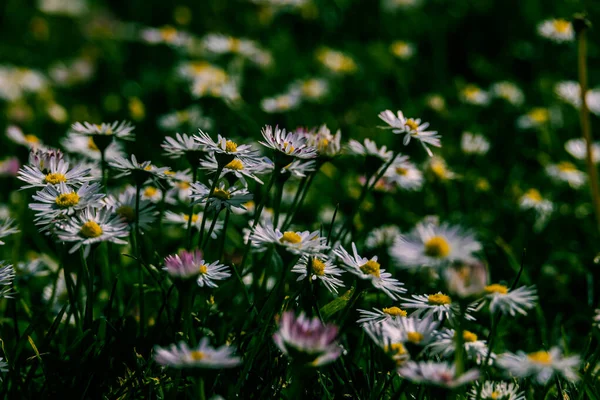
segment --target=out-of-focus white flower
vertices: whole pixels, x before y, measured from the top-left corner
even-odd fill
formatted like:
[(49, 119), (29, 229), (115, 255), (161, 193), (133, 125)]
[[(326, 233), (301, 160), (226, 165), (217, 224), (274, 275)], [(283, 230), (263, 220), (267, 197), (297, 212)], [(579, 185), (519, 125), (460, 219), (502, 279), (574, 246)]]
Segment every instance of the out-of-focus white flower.
[(48, 14), (63, 15), (73, 17), (77, 17), (82, 15), (88, 12), (89, 8), (86, 0), (39, 0), (38, 5), (39, 9), (44, 13)]
[(524, 391), (519, 391), (519, 386), (515, 383), (485, 381), (480, 389), (481, 384), (476, 382), (468, 394), (469, 400), (525, 400), (526, 398)]
[(210, 347), (208, 338), (204, 337), (200, 341), (199, 345), (195, 349), (191, 349), (186, 343), (181, 342), (177, 345), (174, 344), (166, 348), (156, 346), (154, 350), (154, 360), (159, 364), (166, 367), (177, 368), (195, 368), (218, 369), (235, 367), (241, 363), (241, 359), (233, 355), (234, 350), (230, 347), (225, 345), (218, 348)]
[(470, 132), (463, 132), (461, 140), (461, 148), (464, 153), (469, 154), (473, 154), (484, 155), (489, 151), (490, 145), (486, 138), (482, 135), (478, 134), (474, 134)]
[(521, 129), (525, 129), (538, 128), (547, 124), (550, 122), (550, 110), (546, 108), (537, 107), (530, 110), (527, 114), (520, 116), (517, 120), (517, 127)]
[(536, 382), (541, 385), (547, 384), (554, 375), (558, 375), (570, 382), (576, 382), (579, 378), (576, 370), (581, 362), (580, 357), (576, 355), (564, 357), (558, 347), (554, 347), (548, 351), (543, 350), (528, 354), (522, 351), (520, 351), (515, 354), (508, 352), (499, 356), (496, 365), (503, 369), (511, 376), (517, 378), (525, 378), (530, 377)]
[(539, 35), (545, 38), (551, 39), (553, 41), (558, 43), (574, 41), (575, 37), (575, 33), (571, 22), (564, 19), (550, 19), (542, 22), (538, 25), (537, 30)]
[(502, 81), (493, 84), (490, 89), (491, 94), (495, 97), (503, 99), (513, 105), (518, 106), (522, 105), (525, 99), (522, 90), (517, 86), (513, 83), (508, 81)]
[(534, 287), (526, 287), (524, 286), (513, 290), (502, 284), (492, 284), (485, 287), (485, 292), (484, 303), (489, 302), (490, 311), (494, 313), (498, 311), (504, 314), (509, 314), (514, 317), (518, 313), (524, 315), (528, 314), (526, 310), (533, 308), (537, 299), (536, 291)]
[[(454, 320), (460, 313), (460, 308), (458, 303), (453, 302), (449, 296), (441, 292), (428, 295), (412, 295), (412, 299), (402, 299), (406, 301), (400, 305), (406, 309), (414, 309), (413, 315), (424, 318), (430, 316), (437, 320)], [(476, 320), (470, 313), (476, 310), (473, 306), (469, 306), (466, 310), (464, 318), (468, 320)]]
[(427, 122), (421, 122), (421, 119), (406, 118), (402, 111), (398, 110), (396, 116), (391, 110), (385, 110), (378, 115), (378, 117), (389, 125), (383, 129), (392, 129), (392, 132), (396, 134), (404, 134), (403, 144), (407, 146), (412, 138), (420, 142), (429, 155), (429, 157), (433, 155), (431, 151), (427, 145), (431, 145), (437, 147), (441, 147), (441, 136), (435, 131), (426, 131), (430, 124)]
[(577, 169), (575, 165), (569, 162), (564, 161), (557, 164), (550, 164), (545, 168), (546, 172), (549, 176), (555, 180), (564, 182), (568, 183), (571, 187), (575, 188), (579, 188), (585, 184), (586, 180), (586, 174), (583, 172)]
[(438, 386), (449, 388), (455, 388), (466, 384), (477, 379), (479, 376), (479, 370), (470, 370), (459, 376), (456, 375), (455, 366), (445, 363), (438, 363), (431, 361), (422, 361), (418, 362), (410, 361), (398, 369), (398, 374), (402, 377), (414, 383)]
[(189, 45), (192, 39), (192, 37), (186, 32), (180, 31), (173, 27), (168, 25), (160, 28), (147, 27), (140, 30), (140, 39), (146, 43), (151, 45), (162, 44), (166, 44), (175, 47), (184, 47)]
[[(585, 160), (587, 156), (586, 144), (585, 139), (581, 138), (568, 140), (564, 145), (565, 149), (570, 155), (579, 160)], [(600, 143), (595, 142), (591, 144), (591, 149), (592, 161), (597, 164), (600, 160)]]
[(468, 104), (476, 105), (481, 106), (487, 106), (490, 102), (490, 95), (485, 91), (477, 86), (473, 84), (467, 84), (459, 93), (459, 98), (464, 102)]
[[(432, 355), (438, 355), (445, 358), (451, 356), (456, 351), (456, 338), (457, 332), (453, 329), (444, 328), (442, 331), (436, 333), (433, 342), (427, 346), (427, 351)], [(485, 340), (479, 340), (477, 335), (469, 331), (465, 330), (462, 332), (465, 352), (468, 358), (473, 360), (478, 364), (482, 364), (486, 359), (488, 352), (488, 348)], [(490, 361), (496, 358), (496, 354), (490, 354)]]
[(390, 46), (390, 50), (393, 55), (403, 60), (407, 60), (413, 57), (415, 52), (415, 48), (413, 44), (405, 41), (398, 40), (393, 42)]
[(317, 51), (316, 56), (318, 61), (324, 66), (332, 72), (339, 74), (349, 74), (353, 73), (357, 70), (357, 66), (353, 59), (347, 55), (339, 51), (327, 48), (322, 48)]

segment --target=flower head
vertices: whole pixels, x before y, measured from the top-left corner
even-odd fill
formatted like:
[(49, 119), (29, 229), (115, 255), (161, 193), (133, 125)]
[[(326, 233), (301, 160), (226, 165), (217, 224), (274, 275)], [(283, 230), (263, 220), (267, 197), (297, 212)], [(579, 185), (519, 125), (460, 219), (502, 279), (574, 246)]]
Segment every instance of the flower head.
[[(468, 394), (469, 400), (526, 400), (525, 392), (519, 391), (519, 386), (515, 383), (485, 381), (483, 384), (477, 383), (477, 381)], [(483, 387), (479, 388), (481, 384)], [(480, 394), (478, 398), (478, 393)]]
[(212, 288), (218, 287), (215, 281), (219, 281), (230, 277), (232, 273), (228, 272), (229, 267), (221, 264), (217, 261), (210, 263), (205, 262), (201, 250), (196, 250), (192, 252), (182, 251), (178, 254), (165, 257), (165, 269), (171, 277), (182, 279), (197, 278), (197, 282), (200, 287), (206, 286)]
[(259, 142), (264, 146), (273, 150), (278, 154), (282, 154), (286, 156), (304, 159), (309, 159), (317, 157), (317, 149), (308, 145), (306, 138), (304, 135), (298, 132), (288, 132), (284, 129), (274, 128), (267, 124), (261, 131), (264, 141)]
[(548, 383), (553, 376), (557, 375), (571, 382), (575, 382), (579, 379), (576, 370), (579, 366), (581, 361), (578, 355), (564, 357), (558, 347), (554, 347), (547, 351), (543, 350), (531, 353), (527, 353), (520, 351), (515, 354), (508, 352), (500, 355), (497, 361), (497, 365), (501, 368), (505, 370), (507, 374), (517, 378), (525, 378), (529, 377), (539, 384), (544, 385)]
[(568, 21), (564, 19), (553, 19), (544, 21), (537, 26), (538, 34), (543, 37), (551, 40), (557, 43), (569, 42), (575, 40), (575, 33), (572, 24)]
[(215, 348), (209, 345), (209, 339), (205, 337), (201, 339), (199, 345), (195, 348), (190, 348), (185, 342), (180, 342), (178, 345), (174, 344), (166, 348), (162, 348), (158, 346), (155, 347), (154, 360), (159, 364), (166, 367), (177, 368), (197, 368), (214, 369), (231, 368), (241, 364), (241, 359), (233, 355), (234, 350), (230, 347), (225, 345), (218, 348)]
[(396, 134), (404, 134), (403, 145), (408, 145), (412, 137), (413, 139), (420, 141), (429, 156), (433, 155), (431, 151), (427, 146), (428, 144), (437, 147), (441, 147), (440, 135), (435, 131), (429, 131), (425, 130), (429, 127), (429, 123), (425, 122), (421, 123), (421, 119), (406, 118), (401, 110), (399, 110), (396, 116), (391, 110), (385, 110), (378, 115), (380, 119), (381, 119), (389, 125), (384, 129), (392, 129), (392, 132)]
[[(453, 302), (451, 297), (441, 292), (425, 295), (412, 295), (412, 299), (403, 299), (405, 303), (401, 303), (401, 306), (406, 309), (414, 309), (414, 315), (420, 317), (432, 316), (438, 320), (442, 320), (446, 319), (453, 320), (460, 314), (460, 308), (458, 303)], [(476, 310), (470, 305), (466, 310), (464, 317), (468, 320), (473, 320), (475, 319), (470, 313)]]
[(515, 289), (510, 289), (504, 285), (495, 283), (485, 286), (484, 290), (485, 294), (485, 300), (489, 302), (489, 306), (492, 313), (499, 312), (503, 314), (509, 314), (514, 317), (518, 313), (524, 315), (528, 314), (526, 310), (533, 308), (537, 299), (535, 287), (525, 287), (525, 286)]
[(252, 231), (250, 237), (253, 248), (260, 250), (273, 246), (278, 246), (283, 248), (292, 254), (303, 255), (318, 255), (327, 249), (324, 238), (319, 236), (319, 231), (310, 232), (306, 231), (301, 232), (287, 231), (282, 232), (278, 229), (276, 229), (270, 224), (258, 224)]
[(71, 126), (72, 132), (80, 135), (91, 136), (102, 136), (115, 137), (124, 140), (133, 140), (134, 136), (133, 131), (134, 127), (130, 122), (126, 121), (119, 122), (118, 120), (112, 123), (93, 124), (88, 122), (76, 122)]
[(418, 362), (410, 361), (398, 368), (398, 374), (404, 378), (414, 383), (438, 386), (446, 388), (455, 388), (477, 379), (479, 376), (479, 371), (475, 370), (470, 370), (457, 377), (455, 366), (442, 362), (438, 363), (431, 361), (422, 361)]
[(57, 185), (61, 183), (71, 186), (79, 186), (88, 181), (94, 179), (90, 174), (90, 169), (81, 164), (77, 165), (69, 169), (69, 163), (62, 159), (55, 157), (51, 157), (47, 165), (43, 164), (44, 170), (40, 169), (41, 163), (33, 166), (27, 165), (23, 166), (19, 171), (18, 178), (26, 183), (22, 188), (40, 187), (44, 187), (48, 185)]
[(324, 256), (313, 256), (303, 255), (297, 264), (292, 268), (292, 272), (299, 274), (298, 281), (305, 279), (310, 276), (310, 279), (314, 281), (319, 280), (331, 293), (338, 293), (338, 288), (344, 286), (343, 281), (339, 279), (343, 272), (340, 268), (334, 265), (332, 260)]

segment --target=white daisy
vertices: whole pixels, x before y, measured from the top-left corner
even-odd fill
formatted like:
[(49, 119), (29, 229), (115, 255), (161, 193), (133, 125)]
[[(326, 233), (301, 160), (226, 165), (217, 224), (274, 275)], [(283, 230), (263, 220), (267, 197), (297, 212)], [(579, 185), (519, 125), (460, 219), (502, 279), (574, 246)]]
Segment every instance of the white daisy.
[(142, 28), (139, 32), (141, 41), (151, 45), (164, 44), (174, 47), (187, 47), (191, 42), (192, 38), (190, 34), (186, 32), (180, 31), (173, 27), (168, 25), (159, 28), (149, 27)]
[(313, 129), (309, 131), (301, 131), (306, 139), (309, 147), (317, 148), (317, 152), (320, 157), (331, 158), (339, 154), (341, 150), (341, 131), (339, 130), (333, 135), (326, 125), (322, 125), (317, 129)]
[[(91, 160), (97, 161), (101, 160), (102, 155), (92, 136), (83, 136), (76, 134), (70, 133), (67, 137), (61, 140), (62, 147), (69, 153), (77, 154)], [(113, 160), (118, 157), (124, 157), (125, 154), (120, 143), (116, 141), (112, 141), (104, 151), (105, 159), (109, 161)]]
[(318, 101), (328, 95), (330, 88), (329, 82), (322, 78), (311, 78), (303, 80), (299, 80), (292, 83), (288, 89), (288, 93), (297, 93), (305, 100)]
[(390, 250), (390, 254), (399, 266), (403, 268), (411, 268), (432, 267), (437, 268), (452, 262), (475, 262), (474, 254), (482, 249), (481, 244), (477, 241), (472, 233), (457, 226), (452, 226), (446, 223), (439, 225), (427, 221), (417, 224), (410, 234), (399, 236)]
[(298, 132), (288, 132), (284, 129), (274, 128), (267, 124), (261, 131), (264, 141), (258, 142), (262, 145), (273, 150), (278, 154), (303, 159), (309, 159), (317, 157), (317, 149), (308, 145), (305, 136)]
[(360, 317), (356, 322), (360, 325), (373, 324), (377, 324), (385, 322), (389, 320), (401, 319), (407, 317), (407, 312), (395, 306), (385, 307), (381, 309), (373, 308), (373, 311), (366, 310), (362, 309), (356, 309), (359, 313)]
[(126, 224), (124, 223), (108, 209), (97, 209), (89, 207), (82, 210), (65, 222), (57, 225), (57, 236), (62, 241), (75, 243), (68, 253), (73, 253), (83, 246), (86, 248), (86, 254), (89, 250), (89, 245), (105, 241), (109, 241), (118, 244), (127, 244), (127, 241), (120, 239), (128, 236), (128, 229)]
[(568, 183), (571, 187), (575, 188), (579, 188), (585, 184), (586, 180), (586, 174), (578, 169), (575, 165), (566, 161), (564, 161), (557, 164), (550, 164), (545, 168), (546, 172), (549, 176), (555, 180), (564, 182)]
[(168, 157), (175, 159), (179, 158), (185, 155), (190, 157), (190, 161), (193, 167), (197, 165), (200, 154), (205, 151), (204, 146), (197, 141), (194, 136), (189, 136), (185, 134), (176, 133), (175, 138), (167, 136), (161, 145)]
[(518, 313), (525, 315), (527, 314), (527, 310), (534, 307), (537, 299), (536, 291), (534, 287), (525, 287), (525, 286), (512, 290), (506, 286), (501, 284), (492, 284), (485, 287), (485, 300), (489, 301), (490, 310), (493, 314), (498, 311), (504, 314), (509, 314), (514, 317)]
[(90, 207), (97, 208), (101, 206), (101, 201), (105, 194), (99, 193), (101, 186), (99, 183), (88, 184), (87, 182), (76, 190), (68, 186), (62, 181), (57, 185), (48, 185), (31, 197), (35, 202), (29, 203), (29, 208), (36, 212), (36, 223), (44, 225), (50, 223), (59, 215), (72, 215), (77, 211)]
[(214, 122), (211, 118), (204, 115), (202, 109), (197, 105), (193, 105), (185, 109), (172, 112), (159, 117), (157, 123), (161, 129), (169, 131), (175, 131), (184, 128), (191, 128), (205, 130), (210, 130), (214, 127)]
[(177, 345), (174, 344), (166, 348), (156, 346), (154, 350), (154, 360), (159, 364), (166, 367), (177, 368), (195, 368), (218, 369), (235, 367), (241, 363), (241, 359), (233, 355), (234, 350), (228, 346), (223, 346), (216, 348), (210, 346), (208, 338), (204, 337), (200, 341), (199, 345), (193, 350), (185, 343), (181, 342)]
[[(581, 138), (568, 140), (564, 145), (565, 149), (570, 155), (579, 160), (585, 160), (587, 156), (587, 152), (585, 139)], [(594, 142), (591, 146), (591, 150), (592, 160), (596, 165), (600, 160), (600, 143)]]
[(550, 39), (557, 43), (568, 42), (574, 41), (575, 37), (575, 33), (572, 24), (568, 21), (564, 19), (550, 19), (552, 20), (547, 20), (540, 23), (537, 28), (538, 34), (543, 37)]
[(386, 171), (384, 178), (389, 182), (404, 190), (419, 190), (423, 187), (424, 181), (422, 172), (411, 162), (407, 156), (398, 156)]
[(290, 163), (286, 165), (281, 168), (281, 174), (289, 173), (292, 177), (299, 178), (305, 177), (308, 173), (316, 171), (316, 162), (313, 160), (309, 160), (295, 159)]
[(182, 279), (196, 278), (199, 286), (202, 287), (206, 286), (212, 288), (218, 287), (215, 281), (223, 280), (230, 277), (231, 273), (227, 271), (230, 268), (221, 264), (217, 261), (212, 263), (208, 263), (204, 261), (201, 250), (197, 250), (190, 252), (184, 250), (178, 254), (165, 257), (165, 269), (171, 277)]
[[(400, 305), (404, 308), (415, 310), (412, 315), (423, 318), (429, 316), (433, 316), (434, 319), (441, 321), (445, 319), (452, 320), (460, 314), (460, 309), (459, 304), (453, 302), (450, 296), (446, 295), (441, 292), (428, 295), (412, 295), (412, 299), (402, 299), (406, 301)], [(468, 306), (464, 316), (468, 320), (475, 320), (475, 318), (469, 313), (475, 311), (474, 306)]]
[(78, 186), (94, 178), (90, 175), (90, 169), (86, 168), (80, 164), (75, 165), (73, 168), (69, 168), (69, 163), (64, 160), (53, 157), (49, 161), (45, 171), (40, 170), (39, 168), (26, 165), (19, 169), (18, 178), (28, 184), (21, 187), (22, 189), (36, 187), (43, 187), (49, 185), (56, 185), (60, 183), (64, 183), (71, 186)]
[(218, 211), (224, 208), (230, 209), (232, 208), (244, 208), (244, 204), (253, 199), (253, 196), (246, 188), (237, 186), (229, 186), (228, 188), (224, 182), (219, 182), (212, 192), (210, 192), (210, 188), (199, 182), (191, 183), (191, 193), (190, 197), (193, 201), (192, 204), (199, 204), (208, 202), (207, 209), (213, 209)]
[(126, 121), (118, 122), (120, 121), (116, 121), (112, 123), (92, 124), (88, 122), (76, 122), (71, 126), (72, 132), (80, 135), (96, 137), (95, 136), (115, 137), (124, 140), (134, 140), (135, 136), (133, 133), (134, 127), (130, 122)]
[(390, 50), (393, 55), (402, 60), (408, 60), (414, 56), (415, 52), (415, 48), (414, 44), (405, 41), (399, 40), (393, 42), (390, 46)]
[(117, 157), (109, 163), (110, 166), (120, 172), (116, 177), (117, 178), (123, 177), (132, 174), (136, 182), (142, 183), (151, 178), (160, 178), (165, 179), (169, 176), (165, 173), (171, 170), (167, 167), (157, 167), (152, 164), (151, 161), (138, 162), (135, 155), (131, 155), (131, 160), (121, 157)]
[(260, 105), (261, 109), (267, 113), (278, 113), (285, 112), (297, 109), (301, 104), (301, 97), (296, 93), (286, 93), (282, 94), (269, 97), (265, 98), (261, 100)]
[(522, 90), (512, 82), (505, 81), (501, 81), (493, 84), (490, 89), (490, 91), (494, 96), (505, 100), (514, 106), (518, 106), (522, 105), (525, 99)]
[(405, 118), (403, 112), (398, 110), (396, 116), (391, 110), (385, 110), (377, 116), (390, 126), (384, 128), (386, 129), (392, 129), (392, 132), (396, 134), (404, 134), (404, 138), (403, 141), (404, 145), (408, 145), (411, 139), (414, 138), (419, 141), (420, 141), (429, 156), (433, 155), (427, 144), (437, 147), (441, 147), (441, 136), (435, 131), (429, 131), (425, 130), (430, 126), (427, 122), (422, 123), (421, 119)]
[(519, 200), (519, 205), (521, 209), (525, 210), (532, 209), (536, 211), (540, 215), (547, 215), (551, 213), (554, 207), (551, 201), (543, 198), (540, 193), (537, 189), (531, 188), (524, 193)]
[(31, 149), (29, 155), (28, 160), (28, 164), (32, 167), (44, 173), (50, 173), (50, 162), (53, 158), (57, 162), (65, 157), (60, 150), (47, 148), (37, 148), (35, 149)]
[(556, 83), (554, 87), (554, 91), (557, 97), (561, 100), (577, 108), (579, 108), (581, 104), (581, 88), (578, 82), (574, 81), (562, 81)]
[(380, 148), (378, 148), (375, 142), (367, 138), (366, 138), (363, 144), (353, 139), (350, 140), (347, 145), (347, 148), (350, 154), (374, 158), (379, 159), (385, 162), (389, 161), (393, 155), (393, 152), (390, 150), (388, 151), (385, 145)]
[[(0, 224), (0, 239), (19, 232), (19, 229), (15, 227), (15, 220), (11, 218), (5, 218)], [(0, 241), (0, 245), (4, 245), (6, 243), (1, 240)]]
[(554, 347), (547, 351), (543, 350), (528, 354), (522, 351), (520, 351), (515, 354), (508, 352), (499, 356), (496, 364), (501, 368), (509, 375), (516, 378), (531, 378), (537, 383), (541, 385), (547, 384), (554, 375), (558, 375), (570, 382), (576, 382), (579, 378), (577, 372), (581, 362), (580, 357), (576, 355), (564, 357), (558, 347)]
[(310, 275), (310, 280), (320, 280), (325, 287), (332, 293), (338, 293), (338, 288), (343, 287), (344, 286), (343, 281), (339, 279), (343, 272), (341, 269), (334, 265), (332, 260), (324, 256), (311, 256), (303, 255), (298, 262), (292, 269), (291, 272), (299, 274), (297, 281), (305, 280)]
[(515, 383), (485, 381), (482, 388), (477, 381), (468, 394), (469, 400), (526, 400), (525, 392), (519, 390), (519, 386)]
[(252, 145), (239, 145), (235, 142), (224, 137), (219, 134), (216, 142), (207, 134), (199, 130), (199, 134), (194, 136), (194, 138), (200, 145), (204, 146), (205, 152), (213, 152), (218, 162), (223, 165), (227, 164), (237, 157), (239, 159), (243, 161), (247, 159), (253, 159), (257, 157), (258, 152), (252, 149)]
[(339, 51), (323, 47), (317, 51), (316, 56), (317, 60), (325, 67), (332, 72), (338, 74), (349, 74), (353, 73), (357, 70), (357, 66), (354, 60), (349, 56)]
[(6, 135), (9, 139), (15, 143), (26, 146), (32, 149), (35, 149), (43, 146), (42, 141), (36, 136), (32, 134), (24, 134), (22, 130), (18, 126), (14, 125), (9, 125), (6, 130)]
[[(456, 336), (457, 332), (453, 329), (444, 328), (443, 330), (435, 333), (433, 342), (427, 346), (426, 350), (433, 356), (440, 356), (444, 358), (447, 358), (454, 354), (456, 347)], [(485, 340), (479, 340), (476, 334), (467, 330), (462, 331), (465, 353), (469, 359), (473, 360), (478, 364), (482, 364), (486, 359), (488, 352), (488, 348)], [(490, 361), (496, 358), (496, 355), (492, 353), (490, 356)]]
[(353, 256), (351, 255), (341, 246), (333, 251), (340, 259), (348, 272), (350, 272), (359, 278), (365, 280), (369, 280), (374, 287), (381, 290), (391, 298), (395, 300), (398, 298), (398, 294), (406, 292), (406, 289), (402, 287), (404, 284), (393, 278), (391, 274), (383, 269), (382, 270), (376, 255), (370, 259), (360, 256), (357, 251), (355, 243), (352, 243)]
[(526, 114), (519, 117), (516, 122), (518, 128), (523, 129), (527, 129), (538, 128), (548, 124), (550, 121), (551, 115), (549, 109), (540, 107), (537, 107), (532, 109)]
[(490, 95), (486, 92), (477, 86), (473, 84), (468, 84), (462, 88), (462, 89), (459, 93), (459, 98), (464, 102), (468, 104), (476, 105), (481, 106), (485, 106), (489, 104), (490, 100)]
[(449, 169), (447, 164), (445, 160), (439, 156), (434, 156), (429, 158), (425, 164), (425, 168), (433, 177), (442, 182), (459, 178), (459, 176), (453, 171)]
[[(267, 163), (264, 158), (248, 159), (242, 160), (238, 158), (234, 158), (222, 168), (221, 177), (231, 174), (247, 185), (246, 178), (249, 178), (263, 185), (262, 179), (258, 178), (257, 174), (262, 174), (272, 169), (272, 164)], [(207, 171), (212, 174), (216, 173), (219, 167), (218, 161), (213, 153), (209, 153), (205, 159), (200, 160), (200, 168)], [(215, 177), (212, 179), (221, 178), (219, 177)]]
[(302, 232), (286, 231), (282, 233), (279, 229), (275, 229), (271, 224), (258, 224), (253, 230), (249, 238), (252, 242), (252, 247), (257, 250), (261, 251), (271, 246), (280, 246), (291, 253), (299, 255), (313, 255), (318, 256), (328, 248), (325, 244), (326, 238), (320, 237), (319, 231), (310, 232), (306, 231)]
[(366, 248), (371, 249), (382, 248), (386, 248), (390, 247), (401, 233), (399, 228), (395, 225), (386, 225), (376, 228), (369, 232), (365, 241)]
[(293, 312), (289, 311), (282, 314), (279, 324), (279, 328), (273, 336), (273, 339), (278, 348), (285, 354), (292, 358), (295, 362), (314, 367), (320, 366), (335, 361), (342, 353), (342, 348), (337, 342), (338, 327), (332, 324), (323, 324), (318, 317), (310, 319), (302, 313), (296, 317)]
[(191, 189), (191, 185), (193, 177), (189, 169), (182, 171), (178, 171), (170, 175), (169, 176), (168, 183), (171, 187), (167, 195), (168, 197), (173, 198), (177, 198), (180, 202), (185, 203), (190, 202)]
[(478, 134), (474, 134), (470, 132), (463, 132), (461, 139), (461, 147), (462, 151), (466, 154), (472, 154), (485, 155), (488, 151), (490, 147), (490, 142), (482, 135)]
[(466, 384), (479, 378), (479, 371), (474, 369), (467, 371), (460, 376), (457, 376), (455, 366), (444, 362), (438, 363), (431, 361), (422, 361), (418, 362), (410, 361), (398, 368), (398, 374), (402, 377), (414, 383), (420, 383), (428, 385), (440, 386), (447, 388), (455, 388)]
[(13, 283), (15, 276), (15, 270), (12, 265), (7, 265), (4, 261), (0, 261), (0, 298), (11, 298), (14, 293), (13, 288)]
[[(104, 204), (125, 223), (132, 227), (135, 222), (136, 192), (136, 188), (128, 185), (124, 190), (115, 197), (111, 195), (107, 196), (104, 200)], [(139, 206), (139, 225), (141, 230), (149, 230), (154, 222), (158, 213), (155, 209), (154, 205), (149, 201), (141, 198), (140, 195)]]

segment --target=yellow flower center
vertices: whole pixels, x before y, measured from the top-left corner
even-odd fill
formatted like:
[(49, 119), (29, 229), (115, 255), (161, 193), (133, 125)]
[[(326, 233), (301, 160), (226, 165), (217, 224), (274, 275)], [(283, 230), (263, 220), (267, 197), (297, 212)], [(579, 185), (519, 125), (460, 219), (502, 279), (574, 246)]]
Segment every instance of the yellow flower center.
[(57, 184), (61, 182), (66, 182), (66, 176), (60, 173), (49, 173), (51, 174), (47, 174), (44, 180), (46, 183), (53, 184)]
[(229, 191), (223, 189), (217, 188), (215, 188), (212, 193), (211, 196), (212, 197), (217, 198), (221, 200), (227, 200), (231, 199), (231, 195)]
[(565, 33), (569, 31), (571, 27), (571, 23), (569, 21), (562, 19), (558, 19), (553, 21), (553, 26), (557, 33)]
[(71, 207), (79, 203), (80, 196), (77, 193), (73, 192), (72, 193), (68, 193), (62, 194), (56, 197), (55, 202), (58, 207), (65, 208)]
[(406, 120), (405, 125), (407, 127), (412, 131), (417, 131), (419, 126), (417, 122), (413, 119), (412, 118)]
[(528, 359), (533, 362), (535, 363), (549, 365), (552, 361), (552, 357), (550, 353), (546, 351), (539, 351), (537, 352), (531, 353), (527, 355)]
[(430, 163), (430, 168), (434, 175), (438, 177), (440, 179), (445, 179), (447, 175), (447, 169), (444, 163), (439, 161), (432, 161), (431, 165)]
[(38, 139), (35, 135), (29, 134), (25, 134), (24, 137), (26, 142), (32, 144), (36, 144), (40, 142), (39, 137)]
[(318, 150), (321, 151), (321, 152), (326, 150), (329, 144), (329, 140), (326, 138), (322, 138), (319, 142), (317, 148), (318, 146)]
[(199, 361), (202, 360), (206, 358), (206, 356), (203, 352), (199, 351), (192, 351), (190, 354), (191, 359), (195, 361)]
[[(192, 223), (196, 223), (197, 222), (199, 217), (198, 214), (192, 214)], [(185, 222), (189, 221), (189, 215), (183, 215), (183, 218)]]
[(316, 275), (320, 276), (324, 276), (325, 275), (325, 271), (326, 265), (322, 261), (317, 258), (313, 258), (311, 262), (311, 266), (312, 272)]
[(168, 170), (163, 173), (166, 175), (174, 175), (177, 173), (174, 171)]
[(392, 306), (394, 307), (384, 308), (383, 307), (382, 312), (391, 316), (398, 317), (398, 316), (402, 317), (406, 317), (407, 316), (407, 312), (406, 311), (399, 308), (400, 307)]
[(369, 260), (364, 264), (359, 267), (362, 272), (366, 274), (371, 275), (378, 278), (380, 277), (380, 265), (377, 261), (371, 260)]
[(549, 112), (547, 109), (541, 108), (535, 108), (529, 112), (528, 115), (530, 119), (537, 123), (541, 124), (547, 122), (549, 119)]
[(182, 181), (177, 183), (178, 187), (183, 190), (188, 189), (191, 187), (190, 182), (186, 181)]
[(208, 270), (208, 269), (207, 265), (204, 265), (204, 264), (199, 267), (199, 273), (205, 275), (203, 274), (207, 274)]
[(577, 171), (577, 169), (574, 164), (564, 161), (565, 162), (560, 162), (558, 165), (558, 169), (562, 172), (567, 172), (565, 173)]
[(477, 335), (472, 332), (471, 332), (467, 330), (463, 331), (463, 340), (468, 343), (476, 342), (478, 339)]
[(89, 137), (88, 140), (88, 149), (96, 151), (99, 151), (99, 149), (95, 143), (92, 137)]
[(399, 175), (404, 176), (408, 173), (408, 169), (400, 167), (397, 167), (396, 169), (396, 173)]
[(235, 142), (228, 140), (227, 140), (225, 144), (225, 150), (228, 152), (233, 153), (237, 152), (237, 145)]
[(414, 344), (418, 344), (422, 341), (424, 337), (422, 333), (416, 332), (412, 331), (414, 332), (408, 332), (407, 335), (407, 340), (412, 343)]
[(95, 238), (101, 236), (103, 232), (102, 228), (94, 221), (90, 220), (83, 224), (83, 225), (80, 230), (80, 234), (86, 238)]
[(142, 169), (146, 171), (151, 171), (153, 167), (150, 163), (148, 166), (147, 164), (147, 166)]
[(227, 164), (226, 164), (224, 168), (227, 169), (239, 171), (244, 169), (244, 166), (241, 160), (237, 159), (235, 159), (233, 160)]
[(315, 80), (309, 80), (305, 82), (304, 82), (302, 86), (302, 92), (306, 95), (310, 97), (318, 97), (322, 94), (323, 90), (323, 88), (319, 82)]
[(506, 294), (508, 293), (508, 289), (505, 285), (497, 284), (492, 284), (484, 287), (484, 289), (486, 293), (490, 293), (491, 294), (493, 293)]
[(406, 354), (406, 350), (403, 344), (399, 342), (397, 343), (393, 343), (384, 347), (384, 351), (388, 353), (392, 353), (394, 355), (401, 355)]
[(393, 54), (397, 56), (401, 57), (408, 54), (409, 50), (409, 45), (405, 42), (399, 41), (392, 43), (391, 49)]
[(301, 243), (302, 239), (300, 235), (294, 232), (289, 231), (285, 231), (280, 239), (280, 242), (283, 243), (288, 242), (286, 243), (296, 244)]
[(477, 87), (473, 85), (467, 85), (463, 90), (463, 94), (466, 98), (471, 100), (475, 98), (480, 92), (480, 89)]
[(433, 294), (428, 296), (428, 303), (434, 305), (444, 305), (451, 304), (451, 298), (447, 295), (440, 293), (436, 293), (438, 294)]
[(542, 201), (542, 197), (540, 193), (537, 189), (530, 189), (526, 192), (525, 196), (531, 200), (537, 203), (541, 201)]
[(135, 213), (133, 208), (124, 204), (116, 209), (116, 213), (123, 218), (128, 222), (133, 222), (135, 218)]
[(445, 258), (450, 254), (451, 248), (448, 242), (444, 237), (440, 236), (434, 236), (425, 242), (424, 246), (425, 250), (424, 251), (427, 256), (435, 258)]
[(495, 391), (494, 391), (490, 394), (490, 398), (493, 400), (496, 400), (500, 398), (501, 394), (499, 392)]
[(143, 194), (147, 197), (153, 197), (158, 193), (158, 189), (154, 187), (150, 186), (146, 188), (145, 187)]
[(174, 27), (168, 26), (164, 27), (160, 29), (160, 34), (164, 41), (169, 42), (174, 41), (177, 35), (177, 31)]

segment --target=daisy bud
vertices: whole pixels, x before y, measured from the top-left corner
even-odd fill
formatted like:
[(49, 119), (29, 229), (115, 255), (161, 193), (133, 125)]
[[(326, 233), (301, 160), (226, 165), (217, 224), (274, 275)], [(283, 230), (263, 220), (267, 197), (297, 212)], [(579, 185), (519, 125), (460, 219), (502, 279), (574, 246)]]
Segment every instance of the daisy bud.
[(445, 280), (449, 293), (457, 296), (461, 298), (476, 296), (483, 293), (487, 283), (487, 271), (485, 266), (480, 260), (468, 263), (456, 264), (448, 268), (445, 273)]

